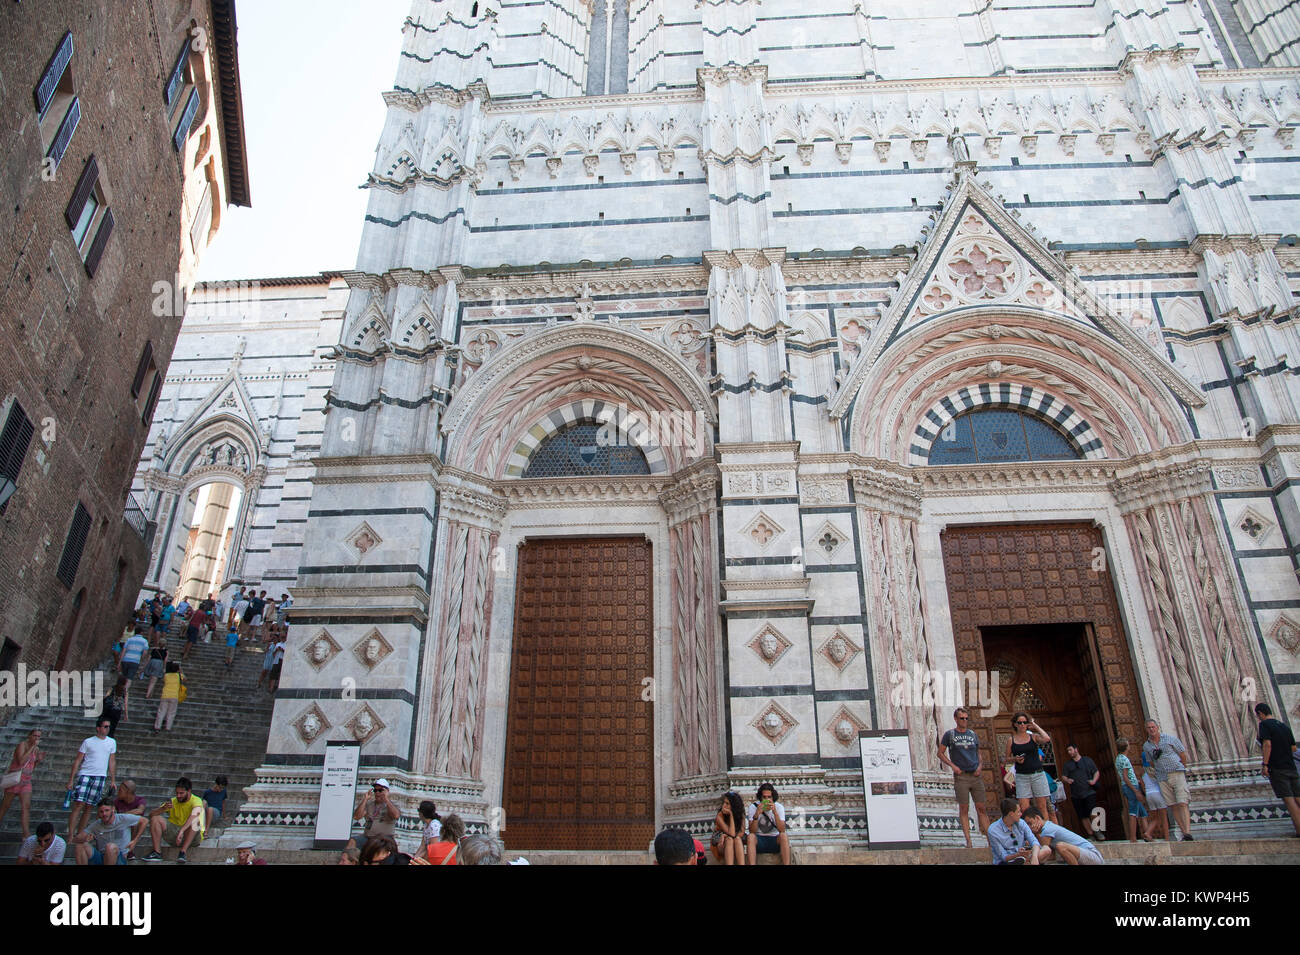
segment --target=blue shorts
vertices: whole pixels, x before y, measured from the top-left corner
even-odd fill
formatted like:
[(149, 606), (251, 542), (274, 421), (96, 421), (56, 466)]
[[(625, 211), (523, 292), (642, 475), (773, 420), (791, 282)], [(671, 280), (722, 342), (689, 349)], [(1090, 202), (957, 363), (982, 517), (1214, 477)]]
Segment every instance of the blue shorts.
[(779, 837), (774, 835), (757, 835), (757, 854), (779, 854), (780, 848)]
[(123, 661), (121, 667), (121, 674), (127, 680), (131, 680), (135, 679), (138, 668), (140, 664), (140, 659), (133, 661)]
[(1122, 788), (1127, 804), (1127, 811), (1129, 815), (1144, 818), (1148, 816), (1148, 812), (1145, 806), (1139, 801), (1135, 792), (1125, 783)]
[[(98, 848), (92, 850), (88, 865), (105, 865), (104, 856)], [(121, 850), (118, 855), (116, 864), (122, 866), (127, 865), (127, 850)]]

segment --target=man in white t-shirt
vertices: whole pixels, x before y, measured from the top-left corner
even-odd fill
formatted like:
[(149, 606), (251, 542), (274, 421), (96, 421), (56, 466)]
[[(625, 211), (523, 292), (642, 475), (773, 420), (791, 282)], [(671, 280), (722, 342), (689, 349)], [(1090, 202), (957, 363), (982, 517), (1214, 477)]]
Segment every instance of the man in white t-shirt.
[(117, 743), (108, 735), (110, 724), (109, 719), (101, 718), (96, 724), (96, 735), (85, 739), (79, 749), (68, 778), (67, 788), (72, 791), (73, 804), (69, 821), (69, 838), (74, 840), (79, 831), (79, 823), (82, 815), (88, 808), (98, 804), (107, 787), (110, 792), (115, 786)]
[(780, 854), (782, 865), (790, 864), (790, 849), (786, 828), (784, 806), (778, 801), (777, 792), (771, 783), (765, 782), (758, 788), (756, 800), (747, 807), (747, 817), (749, 829), (748, 840), (748, 863), (756, 866), (758, 853)]
[(55, 834), (53, 824), (47, 821), (39, 824), (34, 835), (30, 836), (21, 844), (17, 859), (17, 865), (61, 865), (66, 851), (66, 842)]

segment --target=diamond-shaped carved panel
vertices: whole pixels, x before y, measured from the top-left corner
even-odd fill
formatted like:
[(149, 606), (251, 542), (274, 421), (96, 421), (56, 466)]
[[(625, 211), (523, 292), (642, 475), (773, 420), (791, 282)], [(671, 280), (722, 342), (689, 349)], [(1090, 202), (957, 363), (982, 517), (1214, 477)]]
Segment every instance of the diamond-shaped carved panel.
[(838, 629), (819, 647), (818, 652), (833, 666), (842, 673), (862, 651), (862, 647), (854, 643), (854, 641)]
[(333, 727), (320, 707), (313, 703), (311, 707), (300, 715), (292, 724), (304, 743), (309, 744)]
[(345, 539), (345, 543), (357, 553), (358, 557), (363, 557), (384, 541), (368, 523), (363, 521), (360, 525), (351, 532)]
[(777, 662), (794, 644), (775, 628), (769, 624), (764, 626), (747, 644), (769, 668), (773, 668)]
[(366, 635), (353, 647), (353, 651), (359, 662), (369, 670), (375, 669), (393, 650), (391, 644), (385, 639), (380, 631), (376, 628)]
[(847, 749), (851, 749), (855, 747), (859, 738), (859, 734), (869, 728), (865, 722), (853, 713), (846, 706), (841, 706), (826, 725), (826, 729), (835, 742)]
[(376, 712), (367, 705), (363, 705), (360, 710), (356, 713), (346, 722), (345, 727), (352, 738), (360, 743), (365, 743), (384, 729), (385, 725)]
[(781, 743), (798, 724), (797, 720), (787, 711), (774, 701), (770, 701), (749, 724), (755, 728), (776, 747)]
[(314, 669), (319, 670), (329, 663), (341, 648), (327, 630), (322, 629), (302, 649), (303, 654)]

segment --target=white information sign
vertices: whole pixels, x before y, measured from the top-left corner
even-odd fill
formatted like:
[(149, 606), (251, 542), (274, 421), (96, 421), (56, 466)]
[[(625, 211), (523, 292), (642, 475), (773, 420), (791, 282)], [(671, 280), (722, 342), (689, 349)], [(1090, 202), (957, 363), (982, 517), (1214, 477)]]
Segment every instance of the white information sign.
[(909, 739), (905, 730), (861, 731), (859, 740), (870, 849), (919, 848), (919, 830)]
[(350, 837), (355, 804), (360, 752), (360, 744), (352, 741), (327, 741), (313, 848), (343, 848)]

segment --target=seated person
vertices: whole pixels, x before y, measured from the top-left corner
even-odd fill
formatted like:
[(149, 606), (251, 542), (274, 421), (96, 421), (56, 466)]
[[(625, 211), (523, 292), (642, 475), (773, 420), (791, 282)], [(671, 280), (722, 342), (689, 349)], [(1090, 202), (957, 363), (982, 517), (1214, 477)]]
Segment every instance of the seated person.
[(22, 842), (18, 852), (17, 865), (62, 865), (66, 849), (66, 842), (54, 833), (54, 825), (46, 820), (37, 825), (35, 833)]
[(991, 824), (987, 833), (994, 865), (1037, 865), (1051, 858), (1051, 849), (1041, 846), (1028, 825), (1022, 820), (1019, 800), (1005, 797), (1000, 803), (1001, 818)]
[(147, 821), (143, 815), (116, 812), (114, 797), (104, 797), (97, 805), (97, 818), (84, 828), (73, 840), (77, 865), (126, 865), (128, 854), (132, 853), (136, 843), (143, 834)]
[(716, 859), (726, 865), (741, 865), (745, 863), (747, 849), (745, 832), (746, 818), (744, 805), (739, 795), (734, 792), (727, 792), (722, 798), (719, 810), (715, 816), (715, 829), (711, 840), (713, 853)]
[(226, 775), (219, 775), (215, 777), (214, 786), (203, 793), (202, 798), (206, 808), (206, 828), (211, 828), (215, 818), (222, 818), (224, 810), (224, 803), (227, 793), (228, 781)]
[(182, 776), (175, 785), (175, 797), (151, 812), (150, 828), (153, 851), (143, 858), (145, 862), (161, 861), (161, 839), (165, 837), (181, 849), (177, 862), (186, 864), (188, 848), (200, 843), (206, 830), (204, 801), (192, 792), (192, 784), (188, 778)]
[(790, 847), (786, 829), (784, 806), (778, 801), (777, 792), (772, 784), (765, 782), (758, 788), (756, 800), (747, 808), (747, 817), (749, 824), (748, 847), (748, 864), (757, 865), (757, 854), (780, 854), (782, 865), (790, 865)]
[(1043, 841), (1044, 845), (1050, 845), (1050, 851), (1071, 865), (1104, 865), (1104, 860), (1095, 846), (1088, 840), (1082, 836), (1057, 824), (1047, 821), (1035, 807), (1031, 807), (1023, 812), (1022, 826), (1027, 823), (1035, 836)]

